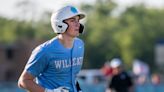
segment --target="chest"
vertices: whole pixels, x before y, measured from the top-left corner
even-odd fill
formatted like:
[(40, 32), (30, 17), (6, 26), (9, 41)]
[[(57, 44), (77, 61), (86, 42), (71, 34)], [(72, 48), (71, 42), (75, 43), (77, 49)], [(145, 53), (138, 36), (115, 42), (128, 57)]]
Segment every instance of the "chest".
[(70, 50), (68, 51), (58, 51), (52, 52), (49, 54), (48, 63), (49, 61), (48, 70), (51, 71), (52, 71), (56, 73), (71, 73), (69, 72), (75, 73), (75, 74), (79, 72), (82, 66), (83, 60), (83, 52), (78, 50), (79, 51), (75, 50)]
[(127, 82), (128, 78), (126, 74), (122, 74), (118, 75), (114, 77), (114, 80), (117, 84), (117, 82), (122, 83), (123, 83), (123, 84)]

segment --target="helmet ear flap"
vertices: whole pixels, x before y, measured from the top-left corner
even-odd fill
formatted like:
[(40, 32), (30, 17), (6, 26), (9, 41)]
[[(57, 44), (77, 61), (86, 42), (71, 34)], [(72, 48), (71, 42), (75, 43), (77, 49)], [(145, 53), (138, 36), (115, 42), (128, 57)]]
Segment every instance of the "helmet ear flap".
[(80, 23), (80, 26), (79, 33), (83, 33), (84, 27), (84, 25)]
[(57, 29), (56, 30), (57, 32), (55, 33), (63, 33), (67, 30), (68, 26), (66, 23), (59, 21), (61, 22), (57, 22), (55, 26), (56, 26)]

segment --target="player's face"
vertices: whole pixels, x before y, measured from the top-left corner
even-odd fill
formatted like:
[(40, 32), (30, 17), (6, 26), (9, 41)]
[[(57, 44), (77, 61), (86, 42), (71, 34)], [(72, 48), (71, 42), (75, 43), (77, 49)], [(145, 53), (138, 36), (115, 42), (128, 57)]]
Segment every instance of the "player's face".
[(121, 71), (121, 67), (117, 67), (112, 69), (112, 73), (115, 75), (119, 74)]
[(65, 33), (70, 36), (73, 37), (75, 37), (79, 35), (80, 24), (79, 21), (79, 16), (75, 16), (75, 17), (70, 18), (64, 21), (68, 24), (68, 28), (66, 32)]

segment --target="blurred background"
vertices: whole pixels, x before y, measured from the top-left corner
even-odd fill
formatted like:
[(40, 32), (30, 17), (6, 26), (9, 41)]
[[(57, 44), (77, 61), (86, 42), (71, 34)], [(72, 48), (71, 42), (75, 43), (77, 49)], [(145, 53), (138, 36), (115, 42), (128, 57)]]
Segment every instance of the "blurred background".
[[(108, 63), (114, 58), (118, 58), (122, 59), (125, 68), (130, 74), (133, 78), (135, 85), (135, 92), (164, 92), (164, 85), (163, 87), (164, 79), (164, 21), (164, 0), (47, 0), (49, 1), (43, 0), (0, 0), (0, 53), (0, 92), (25, 92), (25, 90), (17, 88), (17, 81), (30, 55), (32, 50), (38, 45), (50, 39), (56, 35), (52, 30), (50, 22), (50, 17), (52, 12), (56, 10), (65, 5), (70, 4), (75, 6), (79, 8), (87, 14), (87, 18), (81, 22), (85, 24), (85, 30), (84, 34), (79, 37), (84, 40), (85, 44), (85, 55), (82, 72), (81, 70), (78, 77), (80, 81), (82, 88), (87, 90), (83, 92), (105, 92), (108, 82), (110, 82), (110, 74), (107, 74), (108, 70)], [(154, 74), (159, 86), (156, 87), (152, 86), (152, 78), (154, 78)]]

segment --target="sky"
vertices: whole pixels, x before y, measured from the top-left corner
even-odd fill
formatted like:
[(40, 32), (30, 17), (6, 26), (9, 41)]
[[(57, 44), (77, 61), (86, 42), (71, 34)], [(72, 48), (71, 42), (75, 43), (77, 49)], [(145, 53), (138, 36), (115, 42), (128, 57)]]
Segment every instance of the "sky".
[[(9, 18), (20, 17), (23, 15), (21, 14), (25, 13), (26, 9), (28, 12), (28, 9), (29, 9), (31, 12), (32, 10), (31, 15), (29, 13), (25, 15), (31, 16), (33, 15), (37, 15), (39, 14), (45, 10), (54, 11), (67, 4), (77, 5), (77, 6), (82, 3), (87, 3), (91, 4), (94, 3), (95, 0), (0, 0), (1, 4), (0, 2), (0, 16), (4, 16)], [(118, 3), (119, 7), (117, 8), (118, 12), (119, 10), (122, 11), (126, 8), (124, 7), (130, 6), (141, 3), (141, 2), (144, 3), (150, 7), (154, 7), (159, 8), (163, 7), (164, 9), (164, 0), (113, 0)], [(30, 7), (25, 9), (22, 6), (16, 7), (17, 4), (18, 6), (18, 2), (22, 2), (23, 1), (30, 1), (32, 2), (31, 6), (28, 6)], [(24, 12), (22, 10), (24, 9)]]
[(91, 3), (95, 1), (96, 0), (0, 0), (0, 16), (3, 16), (11, 18), (16, 17), (18, 16), (19, 18), (19, 15), (23, 15), (21, 14), (20, 14), (23, 9), (22, 5), (21, 7), (20, 5), (19, 7), (15, 5), (18, 5), (19, 2), (26, 1), (31, 1), (33, 3), (29, 9), (30, 11), (30, 9), (36, 14), (43, 12), (45, 10), (54, 11), (67, 4), (76, 5), (80, 4), (81, 3)]

